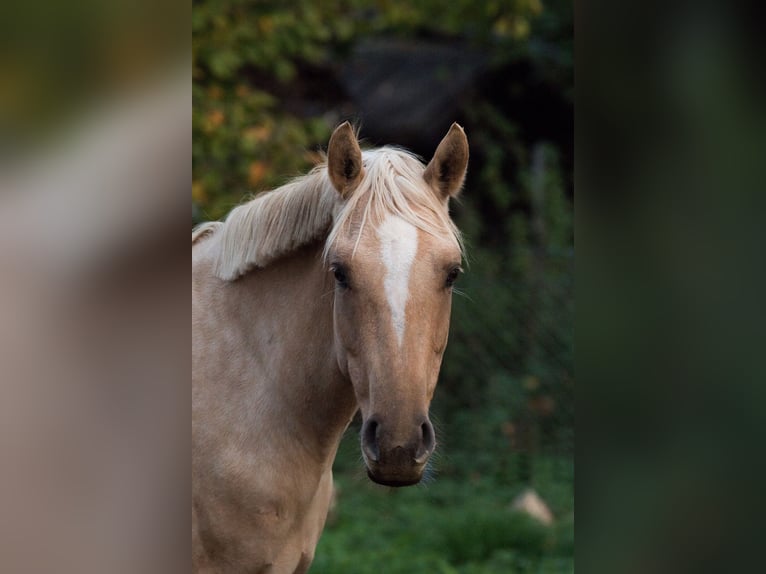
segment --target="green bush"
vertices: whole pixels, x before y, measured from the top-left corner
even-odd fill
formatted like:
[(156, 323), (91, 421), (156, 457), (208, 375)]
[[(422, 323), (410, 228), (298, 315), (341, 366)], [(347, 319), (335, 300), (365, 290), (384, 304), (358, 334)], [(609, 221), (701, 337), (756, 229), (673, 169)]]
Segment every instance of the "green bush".
[(573, 558), (573, 523), (565, 520), (551, 527), (544, 526), (527, 516), (508, 510), (514, 489), (497, 487), (490, 481), (467, 483), (450, 479), (438, 481), (429, 486), (395, 490), (373, 486), (359, 478), (351, 479), (345, 474), (340, 477), (341, 491), (337, 518), (328, 525), (318, 547), (312, 573), (374, 573), (395, 574), (409, 572), (475, 573), (538, 572), (565, 572), (571, 570)]
[(485, 559), (492, 556), (497, 550), (511, 550), (518, 554), (539, 559), (551, 541), (547, 528), (526, 515), (515, 513), (503, 507), (491, 509), (465, 509), (463, 513), (446, 516), (447, 521), (442, 528), (444, 539), (443, 547), (451, 563), (460, 564)]

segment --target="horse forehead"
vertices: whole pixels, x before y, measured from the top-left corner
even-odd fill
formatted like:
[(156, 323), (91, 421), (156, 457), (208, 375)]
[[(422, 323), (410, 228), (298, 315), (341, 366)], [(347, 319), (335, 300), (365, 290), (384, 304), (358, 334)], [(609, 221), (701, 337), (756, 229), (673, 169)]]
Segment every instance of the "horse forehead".
[(387, 215), (376, 229), (376, 236), (379, 243), (381, 253), (385, 259), (392, 259), (397, 258), (411, 261), (417, 251), (418, 237), (418, 230), (416, 226), (397, 215)]
[(383, 263), (383, 267), (391, 272), (407, 274), (408, 269), (421, 267), (420, 263), (429, 262), (451, 257), (455, 255), (459, 256), (459, 246), (454, 238), (447, 233), (442, 236), (427, 232), (399, 215), (389, 213), (376, 227), (373, 233), (369, 233), (366, 243), (368, 257), (378, 260)]

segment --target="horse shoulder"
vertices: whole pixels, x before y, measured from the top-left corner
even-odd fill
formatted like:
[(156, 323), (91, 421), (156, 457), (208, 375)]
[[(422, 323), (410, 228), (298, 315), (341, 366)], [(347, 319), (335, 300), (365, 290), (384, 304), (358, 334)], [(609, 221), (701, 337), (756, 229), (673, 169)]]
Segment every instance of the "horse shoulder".
[(235, 564), (244, 571), (257, 571), (270, 565), (271, 569), (262, 571), (278, 574), (292, 574), (306, 571), (311, 562), (328, 513), (332, 495), (332, 475), (329, 469), (323, 472), (305, 461), (290, 469), (275, 461), (275, 453), (261, 447), (256, 452), (246, 447), (239, 449), (230, 443), (217, 450), (207, 469), (213, 469), (195, 477), (193, 511), (195, 563), (218, 563)]

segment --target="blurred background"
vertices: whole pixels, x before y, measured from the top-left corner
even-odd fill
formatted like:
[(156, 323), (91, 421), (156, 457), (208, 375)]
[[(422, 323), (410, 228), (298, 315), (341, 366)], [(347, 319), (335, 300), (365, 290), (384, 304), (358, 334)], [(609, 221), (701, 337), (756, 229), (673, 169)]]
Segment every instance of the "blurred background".
[(429, 573), (570, 572), (574, 571), (573, 240), (573, 19), (571, 2), (557, 0), (453, 1), (417, 0), (405, 2), (349, 0), (280, 2), (229, 0), (194, 1), (192, 9), (193, 89), (192, 223), (219, 218), (254, 193), (276, 187), (316, 164), (334, 126), (348, 118), (357, 124), (366, 145), (400, 144), (428, 160), (453, 120), (464, 126), (472, 149), (464, 193), (451, 210), (466, 239), (468, 260), (454, 303), (450, 340), (432, 410), (441, 444), (428, 481), (417, 487), (397, 490), (375, 486), (366, 479), (359, 454), (357, 426), (347, 432), (336, 462), (337, 499), (311, 573)]

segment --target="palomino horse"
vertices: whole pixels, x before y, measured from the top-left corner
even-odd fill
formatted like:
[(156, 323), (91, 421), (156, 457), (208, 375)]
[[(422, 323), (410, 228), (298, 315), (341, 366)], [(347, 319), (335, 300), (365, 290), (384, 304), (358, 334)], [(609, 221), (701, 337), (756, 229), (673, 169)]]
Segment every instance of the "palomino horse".
[(468, 159), (468, 144), (463, 129), (454, 123), (427, 166), (401, 149), (383, 148), (362, 152), (350, 124), (344, 123), (331, 135), (326, 162), (307, 175), (234, 209), (224, 222), (206, 223), (192, 234), (192, 415), (192, 547), (194, 572), (291, 574), (307, 572), (326, 518), (332, 492), (332, 466), (342, 435), (358, 408), (362, 413), (361, 449), (370, 479), (382, 485), (403, 486), (418, 483), (436, 442), (428, 411), (447, 341), (453, 283), (459, 273), (462, 255), (460, 237), (448, 214), (448, 202), (462, 187)]

